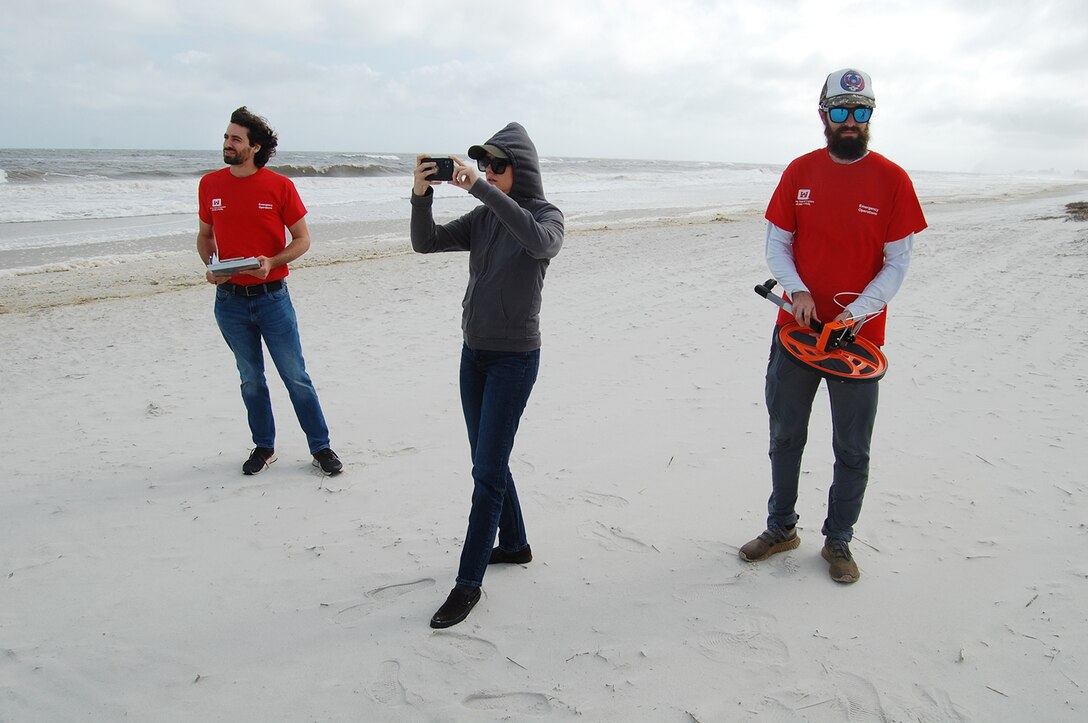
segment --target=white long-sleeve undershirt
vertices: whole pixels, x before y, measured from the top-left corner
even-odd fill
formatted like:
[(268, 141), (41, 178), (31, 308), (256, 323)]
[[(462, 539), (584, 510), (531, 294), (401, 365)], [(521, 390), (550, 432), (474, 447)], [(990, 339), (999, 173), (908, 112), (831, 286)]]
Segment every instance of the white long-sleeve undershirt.
[[(846, 309), (853, 318), (863, 317), (881, 310), (895, 296), (906, 276), (911, 259), (914, 233), (910, 233), (907, 237), (884, 244), (884, 262), (882, 268), (859, 295), (847, 304)], [(796, 269), (793, 253), (794, 233), (785, 230), (769, 222), (768, 226), (765, 253), (768, 265), (773, 276), (791, 295), (797, 292), (809, 292)], [(842, 292), (854, 292), (854, 289), (843, 289)]]

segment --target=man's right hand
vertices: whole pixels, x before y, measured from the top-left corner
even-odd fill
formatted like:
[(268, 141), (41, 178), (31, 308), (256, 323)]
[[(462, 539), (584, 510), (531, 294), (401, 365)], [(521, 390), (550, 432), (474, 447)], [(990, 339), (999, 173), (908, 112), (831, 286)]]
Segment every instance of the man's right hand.
[(816, 310), (815, 303), (810, 293), (806, 291), (799, 291), (790, 294), (790, 301), (793, 315), (798, 322), (803, 326), (810, 328), (813, 321), (820, 321), (816, 316)]

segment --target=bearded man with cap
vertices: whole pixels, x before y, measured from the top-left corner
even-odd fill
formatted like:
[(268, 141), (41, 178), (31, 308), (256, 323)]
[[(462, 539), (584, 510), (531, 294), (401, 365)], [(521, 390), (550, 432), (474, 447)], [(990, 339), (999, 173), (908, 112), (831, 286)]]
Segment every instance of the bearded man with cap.
[[(793, 312), (779, 311), (767, 369), (765, 393), (769, 416), (772, 492), (768, 502), (767, 530), (741, 548), (739, 556), (752, 563), (798, 547), (800, 540), (796, 530), (799, 476), (813, 400), (822, 378), (819, 373), (792, 360), (777, 341), (778, 327), (794, 319), (807, 327), (811, 322), (869, 318), (858, 334), (879, 346), (884, 343), (886, 306), (899, 289), (908, 271), (914, 235), (927, 226), (910, 178), (903, 169), (869, 148), (871, 118), (876, 104), (871, 78), (860, 70), (849, 68), (831, 73), (821, 87), (818, 105), (827, 145), (793, 160), (786, 168), (767, 208), (766, 258), (772, 274), (787, 293)], [(822, 533), (826, 540), (820, 555), (828, 562), (832, 580), (853, 584), (861, 575), (849, 547), (860, 513), (869, 475), (870, 444), (877, 410), (878, 382), (852, 383), (828, 379), (835, 461)]]
[(533, 559), (509, 462), (520, 419), (538, 374), (541, 342), (539, 318), (545, 274), (551, 260), (559, 253), (564, 237), (564, 214), (545, 199), (537, 150), (525, 129), (519, 123), (510, 123), (481, 145), (472, 146), (468, 152), (482, 174), (454, 156), (451, 185), (468, 192), (482, 204), (460, 217), (436, 226), (432, 214), (435, 180), (436, 162), (422, 155), (417, 158), (411, 202), (411, 242), (416, 253), (468, 251), (469, 280), (463, 303), (460, 378), (461, 401), (469, 439), (474, 484), (468, 524), (455, 586), (429, 623), (434, 628), (447, 628), (464, 620), (479, 600), (484, 572), (490, 564), (526, 564)]

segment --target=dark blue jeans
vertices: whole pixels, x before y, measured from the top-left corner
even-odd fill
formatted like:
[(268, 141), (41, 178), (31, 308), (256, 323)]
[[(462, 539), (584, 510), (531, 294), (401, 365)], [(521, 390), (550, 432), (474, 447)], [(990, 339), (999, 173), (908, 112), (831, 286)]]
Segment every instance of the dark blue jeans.
[(215, 317), (225, 341), (234, 354), (241, 379), (241, 394), (246, 408), (254, 445), (274, 448), (276, 432), (268, 386), (266, 381), (262, 340), (288, 392), (298, 420), (306, 436), (311, 454), (330, 446), (329, 433), (314, 386), (305, 368), (295, 314), (285, 282), (281, 289), (260, 296), (248, 297), (233, 294), (221, 287), (216, 290)]
[(470, 349), (464, 345), (460, 364), (460, 387), (462, 404), (470, 445), (474, 486), (468, 526), (456, 581), (459, 585), (481, 587), (497, 532), (499, 547), (510, 552), (520, 551), (528, 545), (520, 506), (509, 465), (509, 461), (520, 419), (538, 374), (540, 352), (502, 352)]
[[(795, 510), (802, 455), (807, 441), (809, 421), (813, 402), (822, 377), (790, 359), (777, 341), (773, 341), (766, 376), (766, 402), (769, 414), (772, 493), (768, 502), (768, 527), (792, 527), (800, 519)], [(832, 484), (829, 491), (828, 512), (821, 533), (830, 538), (851, 541), (854, 526), (859, 518), (869, 475), (869, 455), (878, 402), (878, 383), (849, 383), (827, 380), (832, 418), (834, 463)]]

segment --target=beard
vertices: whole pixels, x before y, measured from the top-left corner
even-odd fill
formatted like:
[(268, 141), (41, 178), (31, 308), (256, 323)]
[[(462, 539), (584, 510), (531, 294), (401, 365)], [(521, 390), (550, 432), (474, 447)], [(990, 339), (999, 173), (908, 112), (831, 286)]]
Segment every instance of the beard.
[(241, 152), (232, 152), (228, 155), (228, 151), (224, 148), (223, 155), (223, 162), (229, 165), (243, 165), (248, 158), (248, 154)]
[(863, 157), (867, 152), (867, 146), (869, 139), (869, 131), (868, 126), (856, 128), (858, 135), (851, 137), (844, 137), (841, 133), (847, 128), (843, 125), (833, 132), (825, 121), (825, 135), (830, 153), (836, 157), (846, 161), (855, 161)]

